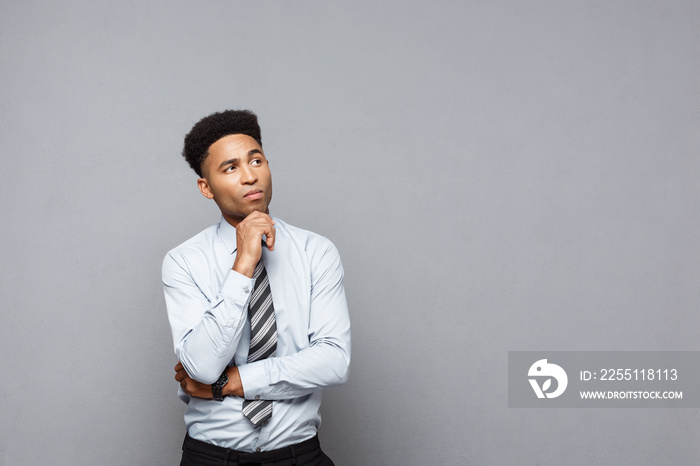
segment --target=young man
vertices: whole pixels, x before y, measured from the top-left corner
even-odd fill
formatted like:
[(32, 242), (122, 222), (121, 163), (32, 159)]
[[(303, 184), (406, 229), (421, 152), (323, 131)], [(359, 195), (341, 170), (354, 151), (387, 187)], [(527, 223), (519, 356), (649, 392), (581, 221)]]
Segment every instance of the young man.
[(251, 112), (231, 110), (206, 116), (194, 126), (185, 139), (183, 155), (199, 177), (197, 183), (201, 194), (217, 203), (222, 215), (221, 220), (169, 252), (163, 262), (164, 293), (178, 362), (175, 379), (180, 383), (179, 396), (187, 405), (185, 416), (187, 429), (181, 465), (260, 464), (333, 465), (332, 461), (321, 451), (317, 437), (322, 388), (343, 383), (347, 379), (350, 356), (350, 325), (343, 283), (343, 270), (338, 251), (327, 238), (295, 227), (269, 215), (272, 187), (269, 165), (263, 152), (257, 116)]

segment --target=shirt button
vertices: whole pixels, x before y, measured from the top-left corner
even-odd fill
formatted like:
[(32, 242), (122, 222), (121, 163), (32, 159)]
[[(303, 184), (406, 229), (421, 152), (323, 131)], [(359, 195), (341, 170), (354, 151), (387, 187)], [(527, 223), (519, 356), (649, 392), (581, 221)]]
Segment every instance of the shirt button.
[(260, 398), (259, 394), (258, 396), (257, 394), (255, 397), (256, 400), (259, 400)]
[(261, 452), (261, 448), (257, 447), (259, 448), (256, 448), (256, 452)]
[(243, 288), (243, 291), (246, 293), (250, 292), (249, 291), (249, 286), (248, 288), (247, 286)]

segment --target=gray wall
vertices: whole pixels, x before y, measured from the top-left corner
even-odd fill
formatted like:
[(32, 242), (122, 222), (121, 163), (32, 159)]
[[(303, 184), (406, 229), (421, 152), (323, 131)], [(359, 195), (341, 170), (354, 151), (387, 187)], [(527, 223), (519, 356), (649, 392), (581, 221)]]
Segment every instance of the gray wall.
[(346, 385), (325, 391), (322, 442), (338, 465), (511, 464), (698, 464), (698, 409), (508, 409), (507, 404), (507, 351), (512, 350), (698, 350), (700, 263), (700, 5), (692, 1), (477, 1), (337, 2), (301, 1), (2, 2), (0, 6), (1, 297), (0, 465), (73, 464), (128, 465), (177, 464), (184, 428), (172, 370), (174, 360), (160, 281), (160, 263), (167, 250), (219, 219), (217, 209), (196, 191), (195, 176), (179, 156), (183, 136), (200, 116), (226, 108), (253, 108), (259, 115), (276, 186), (271, 213), (331, 238), (343, 254), (354, 337), (351, 379)]

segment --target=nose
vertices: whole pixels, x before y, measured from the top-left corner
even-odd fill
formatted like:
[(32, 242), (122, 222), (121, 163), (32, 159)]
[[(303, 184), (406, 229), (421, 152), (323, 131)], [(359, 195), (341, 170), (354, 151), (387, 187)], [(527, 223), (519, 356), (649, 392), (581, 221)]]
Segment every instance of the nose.
[(241, 184), (254, 184), (257, 180), (257, 175), (252, 167), (247, 165), (243, 165), (240, 172), (241, 178)]

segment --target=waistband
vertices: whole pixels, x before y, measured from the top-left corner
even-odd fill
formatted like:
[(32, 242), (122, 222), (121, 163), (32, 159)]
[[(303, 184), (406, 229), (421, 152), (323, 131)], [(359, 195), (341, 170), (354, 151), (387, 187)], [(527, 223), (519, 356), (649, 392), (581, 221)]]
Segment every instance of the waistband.
[(237, 462), (242, 464), (249, 463), (256, 463), (280, 461), (295, 458), (299, 455), (305, 454), (315, 450), (320, 449), (320, 443), (317, 435), (309, 439), (293, 445), (274, 450), (258, 452), (244, 452), (218, 446), (192, 438), (187, 433), (183, 445), (183, 449), (187, 449), (219, 458), (223, 460), (228, 460)]

